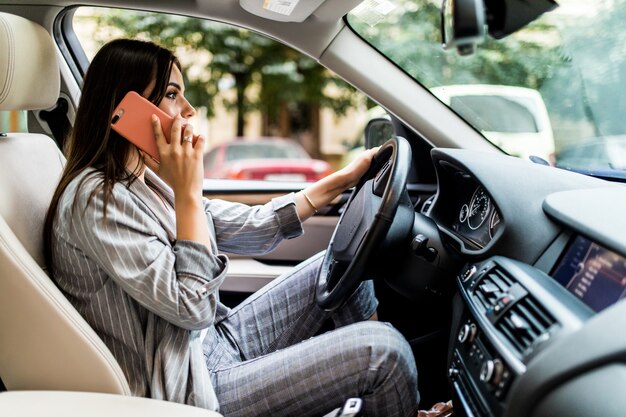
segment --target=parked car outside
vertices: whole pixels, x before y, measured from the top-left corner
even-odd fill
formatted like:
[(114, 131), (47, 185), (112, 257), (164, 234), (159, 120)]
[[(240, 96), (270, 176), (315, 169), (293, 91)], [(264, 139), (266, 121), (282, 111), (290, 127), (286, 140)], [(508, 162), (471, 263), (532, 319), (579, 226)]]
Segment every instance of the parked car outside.
[(555, 148), (553, 133), (547, 110), (541, 95), (538, 91), (529, 88), (500, 85), (471, 84), (434, 87), (431, 92), (482, 133), (493, 143), (511, 155), (526, 159), (532, 155), (541, 157), (554, 166), (555, 160), (554, 154)]
[(236, 138), (232, 141), (218, 145), (210, 150), (204, 157), (205, 178), (220, 179), (295, 181), (316, 181), (330, 174), (332, 170), (330, 164), (322, 160), (314, 159), (294, 140), (281, 138), (263, 138), (252, 140), (244, 138)]

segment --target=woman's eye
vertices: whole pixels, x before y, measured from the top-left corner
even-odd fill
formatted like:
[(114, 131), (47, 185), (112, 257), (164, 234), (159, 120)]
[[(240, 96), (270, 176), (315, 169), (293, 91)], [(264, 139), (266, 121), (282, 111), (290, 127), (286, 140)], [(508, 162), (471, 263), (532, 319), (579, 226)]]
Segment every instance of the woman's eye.
[(173, 91), (171, 92), (167, 92), (165, 96), (166, 97), (170, 99), (175, 99), (177, 96), (177, 92)]

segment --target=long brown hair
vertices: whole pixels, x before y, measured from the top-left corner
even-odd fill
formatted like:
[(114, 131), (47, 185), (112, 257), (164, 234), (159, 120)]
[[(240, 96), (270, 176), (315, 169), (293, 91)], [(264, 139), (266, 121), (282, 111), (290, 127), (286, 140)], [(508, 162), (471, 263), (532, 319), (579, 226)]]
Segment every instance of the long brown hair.
[[(92, 167), (96, 169), (95, 173), (100, 179), (99, 186), (92, 194), (102, 190), (104, 198), (104, 217), (115, 183), (120, 182), (129, 186), (137, 177), (126, 170), (126, 162), (133, 152), (138, 152), (137, 148), (110, 129), (110, 122), (114, 109), (129, 91), (135, 91), (142, 94), (154, 79), (155, 86), (147, 99), (158, 106), (165, 95), (173, 64), (180, 68), (180, 64), (174, 55), (168, 50), (150, 42), (126, 39), (118, 39), (105, 44), (92, 60), (84, 79), (80, 103), (77, 111), (74, 126), (65, 147), (66, 164), (47, 213), (44, 225), (44, 255), (49, 274), (53, 275), (52, 251), (52, 232), (60, 198), (67, 187), (85, 168)], [(141, 161), (136, 171), (144, 169)]]

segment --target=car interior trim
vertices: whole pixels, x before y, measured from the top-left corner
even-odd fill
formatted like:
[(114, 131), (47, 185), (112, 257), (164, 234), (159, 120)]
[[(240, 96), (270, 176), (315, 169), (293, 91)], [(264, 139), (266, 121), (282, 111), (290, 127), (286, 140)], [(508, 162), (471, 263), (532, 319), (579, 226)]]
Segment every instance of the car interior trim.
[(545, 211), (560, 222), (597, 242), (622, 253), (626, 253), (626, 233), (615, 233), (615, 230), (626, 231), (626, 220), (624, 216), (624, 207), (626, 207), (626, 188), (619, 185), (586, 190), (566, 191), (552, 194), (547, 196), (543, 205)]

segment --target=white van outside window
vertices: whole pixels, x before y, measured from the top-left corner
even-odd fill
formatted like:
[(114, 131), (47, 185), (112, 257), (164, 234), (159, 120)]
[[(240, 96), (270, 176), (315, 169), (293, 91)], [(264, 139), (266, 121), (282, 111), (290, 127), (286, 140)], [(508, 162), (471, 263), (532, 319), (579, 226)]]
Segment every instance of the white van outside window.
[(554, 156), (555, 148), (553, 133), (546, 107), (541, 95), (538, 91), (528, 88), (499, 85), (472, 84), (474, 85), (454, 85), (435, 87), (431, 89), (432, 93), (483, 134), (486, 138), (509, 154), (526, 159), (530, 156), (538, 156), (554, 165), (555, 160)]

